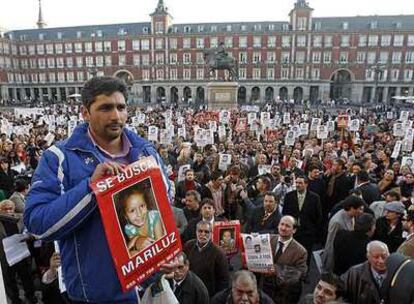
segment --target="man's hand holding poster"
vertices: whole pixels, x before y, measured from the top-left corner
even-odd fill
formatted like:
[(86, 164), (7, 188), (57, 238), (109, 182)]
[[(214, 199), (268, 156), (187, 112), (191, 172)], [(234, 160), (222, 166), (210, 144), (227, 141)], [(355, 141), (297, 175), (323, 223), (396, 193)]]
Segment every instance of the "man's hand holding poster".
[(235, 254), (239, 251), (240, 245), (240, 223), (237, 219), (236, 221), (222, 221), (214, 222), (213, 231), (213, 243), (220, 247), (222, 249), (226, 256), (231, 256)]
[(260, 273), (269, 274), (273, 274), (275, 270), (273, 261), (273, 257), (270, 242), (270, 234), (241, 234), (243, 242), (243, 248), (244, 260), (247, 267), (249, 271)]
[(181, 250), (181, 243), (169, 202), (160, 167), (153, 157), (146, 157), (126, 167), (122, 173), (99, 180), (90, 185), (96, 196), (108, 242), (121, 286), (126, 291), (142, 282), (159, 270), (161, 266), (175, 257)]

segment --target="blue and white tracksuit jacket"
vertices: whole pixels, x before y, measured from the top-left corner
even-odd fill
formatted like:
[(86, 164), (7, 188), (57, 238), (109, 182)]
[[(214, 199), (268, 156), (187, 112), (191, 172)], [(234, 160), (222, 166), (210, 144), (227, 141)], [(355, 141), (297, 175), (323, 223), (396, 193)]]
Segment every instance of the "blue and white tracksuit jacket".
[[(24, 216), (24, 222), (30, 233), (43, 240), (58, 240), (61, 254), (63, 276), (68, 294), (72, 300), (96, 303), (138, 303), (135, 290), (126, 293), (122, 292), (121, 288), (105, 235), (101, 217), (95, 198), (89, 185), (91, 177), (97, 165), (105, 160), (91, 140), (88, 134), (88, 124), (84, 123), (77, 127), (70, 138), (51, 147), (44, 152), (34, 175), (31, 188), (26, 201)], [(163, 177), (170, 195), (171, 189), (165, 173), (165, 168), (153, 145), (133, 132), (125, 129), (125, 133), (132, 145), (128, 158), (130, 164), (143, 156), (154, 156), (164, 169)]]

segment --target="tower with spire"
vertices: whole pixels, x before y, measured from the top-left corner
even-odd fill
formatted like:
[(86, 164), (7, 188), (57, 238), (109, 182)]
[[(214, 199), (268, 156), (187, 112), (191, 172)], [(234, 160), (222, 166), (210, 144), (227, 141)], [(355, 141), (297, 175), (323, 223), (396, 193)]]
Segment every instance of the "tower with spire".
[(169, 14), (168, 9), (164, 4), (164, 0), (158, 0), (158, 3), (156, 8), (154, 12), (150, 15), (151, 17), (151, 27), (152, 33), (158, 34), (162, 34), (167, 33), (168, 29), (172, 23), (172, 16)]
[(289, 14), (291, 27), (293, 31), (294, 30), (305, 31), (312, 30), (312, 16), (313, 8), (310, 7), (308, 2), (304, 0), (297, 0), (295, 4), (294, 3), (294, 8), (291, 10)]
[(43, 29), (47, 25), (43, 19), (42, 8), (41, 0), (38, 0), (39, 4), (39, 11), (38, 20), (36, 24), (37, 24), (38, 29)]

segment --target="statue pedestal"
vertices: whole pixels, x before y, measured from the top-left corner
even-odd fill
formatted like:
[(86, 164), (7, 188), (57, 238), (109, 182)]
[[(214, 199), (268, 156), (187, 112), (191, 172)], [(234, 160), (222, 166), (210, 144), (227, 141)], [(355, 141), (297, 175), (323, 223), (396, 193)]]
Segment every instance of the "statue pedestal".
[(208, 109), (216, 110), (219, 109), (232, 109), (237, 108), (237, 104), (238, 84), (237, 82), (226, 82), (212, 82), (207, 84), (207, 93)]

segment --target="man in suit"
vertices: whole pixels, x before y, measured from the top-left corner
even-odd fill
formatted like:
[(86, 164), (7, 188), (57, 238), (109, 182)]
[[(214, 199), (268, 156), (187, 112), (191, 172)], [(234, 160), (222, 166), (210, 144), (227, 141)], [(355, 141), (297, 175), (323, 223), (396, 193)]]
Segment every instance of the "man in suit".
[(9, 199), (14, 202), (15, 206), (15, 212), (18, 213), (23, 213), (25, 204), (25, 198), (28, 192), (29, 188), (28, 182), (23, 179), (17, 179), (15, 183), (15, 190)]
[(296, 231), (296, 221), (294, 217), (290, 216), (283, 216), (280, 221), (278, 227), (278, 235), (271, 235), (271, 247), (275, 265), (275, 273), (271, 275), (264, 275), (261, 279), (263, 287), (263, 291), (271, 297), (275, 303), (297, 303), (300, 297), (302, 289), (302, 282), (307, 272), (307, 252), (305, 248), (292, 237)]
[(408, 234), (405, 241), (401, 244), (397, 251), (399, 253), (403, 254), (408, 257), (409, 257), (414, 260), (414, 210), (409, 210), (406, 216), (403, 217), (403, 225), (404, 229)]
[(312, 252), (312, 248), (315, 243), (320, 237), (321, 232), (322, 210), (319, 197), (316, 193), (312, 192), (307, 189), (308, 181), (305, 176), (300, 176), (296, 178), (296, 190), (286, 194), (282, 213), (284, 215), (291, 215), (296, 219), (298, 226), (295, 236), (295, 238), (299, 243), (305, 247), (308, 252), (308, 264), (310, 261), (310, 257)]
[(201, 197), (200, 193), (194, 190), (188, 190), (185, 196), (185, 206), (183, 209), (184, 214), (188, 222), (195, 218), (198, 218), (200, 209)]
[(251, 210), (252, 216), (248, 220), (246, 224), (245, 231), (247, 233), (251, 233), (251, 232), (264, 234), (267, 233), (274, 233), (278, 226), (281, 216), (279, 212), (278, 203), (279, 199), (274, 193), (269, 191), (265, 193), (263, 203), (263, 207), (258, 207)]
[(381, 302), (381, 298), (380, 291), (382, 284), (386, 277), (387, 273), (386, 263), (385, 262), (389, 255), (388, 247), (385, 243), (378, 241), (372, 241), (367, 246), (367, 261), (352, 267), (341, 277), (345, 285), (345, 300), (354, 304), (373, 304)]
[(349, 190), (353, 189), (353, 185), (351, 181), (346, 174), (345, 161), (340, 158), (333, 161), (332, 167), (329, 171), (325, 173), (328, 177), (327, 184), (327, 205), (329, 210), (338, 203), (345, 199), (349, 194)]
[(177, 299), (180, 304), (191, 304), (195, 303), (200, 304), (209, 304), (209, 298), (208, 291), (206, 287), (199, 277), (190, 270), (190, 264), (187, 255), (182, 251), (177, 258), (177, 264), (171, 278), (168, 279), (172, 289)]
[(381, 193), (377, 185), (370, 182), (369, 176), (367, 172), (363, 170), (358, 173), (357, 178), (357, 185), (358, 183), (357, 189), (359, 189), (366, 204), (370, 205), (375, 201), (381, 200)]

